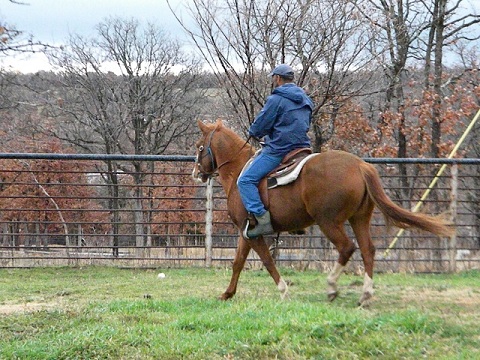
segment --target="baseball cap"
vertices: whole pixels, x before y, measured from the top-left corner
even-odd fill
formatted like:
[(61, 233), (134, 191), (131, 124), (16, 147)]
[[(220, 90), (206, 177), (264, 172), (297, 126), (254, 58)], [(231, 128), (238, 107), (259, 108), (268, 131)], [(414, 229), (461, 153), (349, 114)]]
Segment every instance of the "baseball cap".
[(290, 66), (286, 64), (281, 64), (276, 67), (273, 70), (269, 75), (269, 76), (278, 75), (283, 77), (292, 78), (294, 77), (294, 71), (291, 66)]

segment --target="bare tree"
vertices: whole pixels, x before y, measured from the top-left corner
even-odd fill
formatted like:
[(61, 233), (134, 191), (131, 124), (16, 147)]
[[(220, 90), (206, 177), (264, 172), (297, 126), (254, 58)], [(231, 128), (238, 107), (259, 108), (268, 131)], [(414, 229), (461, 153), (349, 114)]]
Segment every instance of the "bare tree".
[[(407, 117), (405, 104), (407, 95), (405, 89), (408, 77), (407, 63), (417, 57), (421, 57), (416, 46), (428, 21), (428, 17), (423, 11), (422, 0), (414, 0), (407, 3), (403, 0), (359, 0), (354, 1), (356, 8), (366, 21), (365, 26), (369, 28), (371, 32), (369, 48), (372, 53), (377, 59), (379, 67), (383, 70), (385, 89), (384, 95), (379, 98), (379, 105), (380, 115), (377, 128), (381, 141), (386, 141), (383, 137), (383, 131), (390, 122), (388, 118), (395, 118), (396, 128), (395, 134), (397, 147), (397, 156), (402, 158), (407, 157), (407, 139), (405, 130), (407, 126)], [(408, 189), (412, 188), (407, 179), (407, 167), (403, 164), (399, 164), (403, 191), (400, 198), (407, 199), (411, 198)], [(408, 202), (403, 205), (408, 207)]]
[[(378, 127), (380, 133), (386, 122), (388, 116), (396, 126), (395, 136), (398, 157), (419, 156), (411, 142), (422, 142), (430, 144), (430, 154), (434, 157), (441, 156), (440, 150), (442, 133), (441, 125), (449, 117), (444, 110), (444, 100), (447, 94), (445, 85), (452, 79), (446, 79), (444, 65), (446, 50), (449, 46), (467, 39), (464, 35), (466, 30), (478, 22), (478, 16), (471, 13), (463, 15), (460, 10), (461, 4), (468, 4), (468, 0), (437, 0), (433, 1), (415, 0), (359, 0), (354, 2), (374, 34), (371, 39), (371, 51), (378, 55), (386, 80), (385, 104), (382, 110)], [(430, 107), (427, 125), (423, 125), (414, 123), (417, 117), (411, 115), (414, 110), (408, 101), (412, 96), (408, 85), (416, 75), (419, 84), (424, 84), (423, 91), (415, 94), (420, 103), (427, 103)], [(413, 182), (418, 181), (415, 173), (408, 179), (406, 165), (399, 164), (401, 187), (400, 198), (405, 199), (404, 206), (409, 206), (408, 199), (412, 199)], [(414, 127), (421, 128), (419, 139), (408, 138), (409, 130)], [(421, 71), (415, 71), (414, 65), (420, 66)], [(472, 36), (469, 41), (478, 39), (478, 37)], [(423, 119), (428, 117), (422, 114)]]
[[(70, 37), (69, 45), (48, 55), (61, 74), (61, 90), (50, 101), (49, 114), (52, 119), (50, 126), (43, 130), (88, 152), (114, 154), (161, 154), (191, 131), (204, 98), (200, 85), (202, 71), (199, 62), (183, 53), (178, 42), (171, 39), (159, 28), (149, 23), (143, 30), (138, 21), (110, 17), (97, 26), (97, 37), (90, 39), (74, 36)], [(143, 162), (132, 162), (131, 166), (122, 167), (124, 174), (131, 174), (136, 185), (134, 197), (137, 201), (133, 205), (135, 212), (137, 245), (144, 245), (144, 215), (142, 211), (143, 186), (147, 178)], [(113, 202), (118, 196), (118, 169), (121, 165), (115, 162), (108, 162), (108, 182), (111, 186)], [(111, 203), (112, 209), (118, 209), (118, 203)], [(109, 67), (118, 73), (111, 72)], [(115, 210), (114, 216), (119, 216)]]
[(50, 115), (58, 120), (54, 129), (57, 136), (90, 152), (137, 154), (163, 154), (172, 142), (189, 131), (202, 100), (199, 84), (201, 77), (201, 67), (198, 62), (183, 54), (177, 41), (172, 40), (160, 29), (150, 24), (143, 31), (136, 20), (125, 20), (118, 18), (110, 18), (97, 26), (98, 37), (91, 39), (85, 39), (79, 36), (72, 36), (68, 45), (62, 49), (49, 54), (52, 62), (58, 69), (62, 77), (62, 88), (50, 102)]
[[(8, 23), (6, 19), (0, 18), (0, 60), (9, 57), (14, 57), (22, 54), (40, 52), (51, 47), (50, 46), (34, 39), (33, 35), (27, 33)], [(12, 89), (18, 85), (16, 74), (9, 71), (3, 67), (1, 63), (0, 72), (0, 110), (16, 107), (17, 101), (12, 97), (13, 93)], [(20, 1), (8, 0), (12, 3), (20, 5), (28, 5), (28, 4)]]
[(206, 0), (194, 0), (190, 8), (190, 13), (193, 19), (194, 25), (188, 26), (177, 16), (216, 75), (226, 95), (227, 110), (225, 118), (233, 118), (245, 130), (252, 121), (272, 89), (267, 75), (277, 63), (288, 63), (296, 67), (298, 73), (297, 84), (304, 87), (314, 99), (317, 104), (314, 125), (315, 148), (319, 150), (328, 137), (332, 135), (336, 117), (344, 102), (363, 92), (368, 81), (364, 71), (362, 81), (359, 80), (359, 73), (367, 69), (371, 58), (366, 50), (366, 32), (360, 27), (361, 23), (358, 18), (352, 15), (353, 6), (347, 2), (310, 0), (301, 0), (294, 2), (283, 0), (250, 1), (244, 0), (240, 1), (232, 0), (221, 2)]
[[(356, 8), (365, 20), (365, 26), (370, 28), (371, 34), (369, 42), (369, 49), (378, 60), (379, 67), (383, 70), (385, 86), (384, 95), (377, 98), (380, 115), (378, 125), (378, 132), (382, 141), (388, 141), (382, 137), (382, 130), (389, 121), (387, 117), (395, 119), (396, 129), (394, 133), (398, 157), (418, 156), (408, 144), (409, 140), (407, 137), (408, 129), (414, 125), (409, 115), (412, 110), (406, 106), (407, 100), (413, 95), (407, 91), (408, 85), (415, 73), (414, 65), (423, 67), (423, 78), (418, 81), (425, 84), (424, 94), (434, 92), (435, 105), (431, 107), (431, 136), (427, 136), (429, 129), (423, 129), (424, 141), (431, 141), (431, 156), (438, 157), (441, 138), (442, 108), (443, 91), (445, 80), (443, 76), (445, 49), (449, 46), (467, 38), (462, 35), (470, 27), (478, 22), (478, 16), (471, 14), (459, 15), (460, 4), (468, 4), (468, 0), (457, 0), (448, 8), (448, 0), (425, 1), (421, 0), (352, 0)], [(407, 169), (405, 165), (399, 165), (399, 171), (402, 176), (403, 199), (411, 198), (409, 189), (414, 189), (407, 181)], [(471, 37), (469, 41), (479, 38)], [(423, 96), (418, 92), (417, 97)]]
[(21, 53), (32, 53), (41, 51), (48, 46), (39, 41), (35, 40), (32, 35), (26, 34), (25, 32), (18, 29), (14, 26), (10, 26), (7, 22), (0, 20), (0, 56), (10, 56)]
[(431, 153), (432, 157), (440, 157), (439, 147), (442, 133), (441, 127), (442, 121), (442, 100), (445, 94), (444, 93), (445, 84), (451, 81), (451, 79), (444, 80), (444, 60), (446, 51), (450, 48), (460, 48), (465, 42), (473, 42), (480, 39), (480, 33), (476, 33), (471, 31), (480, 21), (480, 15), (468, 12), (464, 13), (461, 10), (461, 6), (469, 2), (465, 0), (457, 0), (453, 1), (445, 0), (434, 0), (432, 3), (425, 2), (425, 8), (431, 15), (427, 39), (425, 43), (425, 90), (428, 91), (433, 87), (433, 91), (435, 95), (435, 104), (432, 108), (432, 136)]
[(354, 119), (347, 106), (352, 100), (378, 92), (375, 77), (376, 60), (368, 50), (370, 35), (356, 9), (350, 2), (328, 1), (312, 1), (305, 4), (305, 10), (298, 21), (294, 24), (295, 34), (291, 51), (301, 62), (303, 70), (300, 75), (301, 84), (307, 88), (315, 103), (313, 128), (314, 138), (314, 149), (320, 151), (331, 138), (335, 136), (339, 114)]

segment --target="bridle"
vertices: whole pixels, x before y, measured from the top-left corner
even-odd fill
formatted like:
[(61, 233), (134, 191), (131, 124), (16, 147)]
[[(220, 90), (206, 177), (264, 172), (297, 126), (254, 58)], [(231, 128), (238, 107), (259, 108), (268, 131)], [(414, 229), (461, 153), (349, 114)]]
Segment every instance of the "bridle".
[[(196, 160), (196, 164), (198, 168), (200, 173), (209, 177), (213, 176), (216, 174), (219, 167), (216, 166), (216, 161), (214, 157), (213, 153), (211, 149), (211, 142), (214, 134), (217, 129), (218, 128), (214, 128), (211, 132), (208, 137), (208, 144), (205, 148), (205, 144), (198, 147), (198, 152)], [(211, 169), (213, 169), (209, 172), (205, 171), (201, 163), (202, 159), (208, 155), (210, 161)], [(206, 147), (205, 155), (203, 153)]]
[[(218, 127), (215, 127), (206, 138), (209, 141), (206, 141), (207, 144), (200, 145), (197, 150), (198, 152), (196, 160), (196, 164), (198, 168), (200, 174), (205, 175), (210, 178), (218, 175), (218, 171), (220, 168), (234, 160), (248, 143), (251, 137), (250, 135), (246, 141), (233, 158), (225, 161), (218, 166), (212, 150), (211, 145), (212, 139), (214, 134)], [(205, 171), (204, 167), (202, 166), (201, 161), (206, 157), (208, 157), (210, 162), (211, 167), (211, 171)]]

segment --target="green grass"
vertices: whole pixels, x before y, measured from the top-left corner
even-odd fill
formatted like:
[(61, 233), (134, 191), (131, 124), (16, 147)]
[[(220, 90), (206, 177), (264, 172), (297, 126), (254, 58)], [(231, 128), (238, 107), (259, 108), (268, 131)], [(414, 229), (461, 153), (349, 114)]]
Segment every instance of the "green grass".
[[(0, 270), (0, 359), (418, 359), (480, 359), (480, 302), (479, 271), (450, 275), (419, 275), (389, 274), (375, 276), (376, 297), (368, 309), (360, 309), (356, 306), (361, 290), (362, 277), (347, 274), (340, 278), (340, 297), (333, 303), (326, 302), (325, 289), (326, 275), (314, 271), (298, 272), (288, 269), (280, 269), (283, 276), (292, 282), (289, 301), (281, 301), (273, 281), (265, 271), (245, 271), (241, 276), (237, 296), (229, 302), (215, 300), (228, 285), (231, 273), (229, 269), (163, 269), (156, 271), (89, 267), (85, 268), (55, 268)], [(156, 278), (160, 270), (168, 275), (162, 280)]]

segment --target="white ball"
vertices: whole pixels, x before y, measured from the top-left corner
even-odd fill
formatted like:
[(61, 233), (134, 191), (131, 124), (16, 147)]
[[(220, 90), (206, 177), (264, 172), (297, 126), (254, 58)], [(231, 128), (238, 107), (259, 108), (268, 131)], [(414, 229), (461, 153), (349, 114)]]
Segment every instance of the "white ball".
[(166, 277), (167, 276), (163, 273), (159, 273), (157, 277), (160, 279), (162, 279)]

